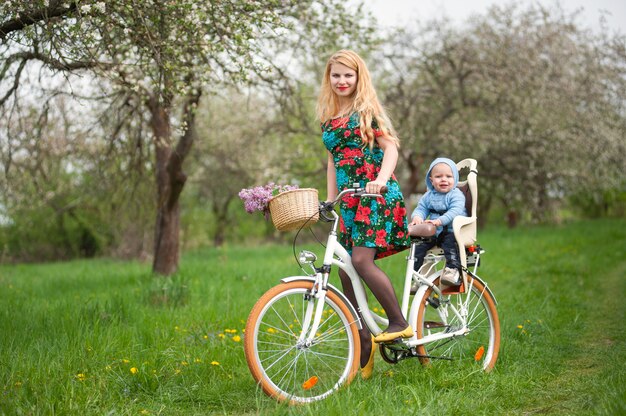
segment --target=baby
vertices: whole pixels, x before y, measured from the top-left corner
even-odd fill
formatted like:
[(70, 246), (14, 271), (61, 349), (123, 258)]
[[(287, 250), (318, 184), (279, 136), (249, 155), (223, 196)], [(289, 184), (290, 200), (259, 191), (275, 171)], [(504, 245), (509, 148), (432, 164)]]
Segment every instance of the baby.
[(415, 256), (416, 254), (415, 270), (419, 270), (423, 263), (426, 252), (436, 245), (443, 249), (446, 260), (446, 264), (440, 280), (442, 285), (452, 286), (460, 284), (460, 275), (461, 267), (458, 248), (452, 228), (452, 220), (459, 215), (467, 216), (464, 194), (457, 187), (459, 176), (456, 165), (452, 160), (445, 158), (437, 158), (431, 164), (426, 176), (426, 183), (428, 191), (423, 195), (411, 216), (412, 220), (411, 225), (417, 225), (425, 223), (429, 223), (436, 227), (435, 237), (425, 239), (416, 247)]

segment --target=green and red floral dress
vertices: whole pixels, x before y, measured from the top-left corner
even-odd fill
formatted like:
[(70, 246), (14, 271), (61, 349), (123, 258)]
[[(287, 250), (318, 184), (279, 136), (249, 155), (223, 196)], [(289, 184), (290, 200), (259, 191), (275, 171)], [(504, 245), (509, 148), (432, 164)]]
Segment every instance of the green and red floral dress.
[[(363, 246), (377, 249), (376, 258), (382, 258), (406, 249), (410, 244), (404, 199), (395, 176), (393, 174), (387, 183), (388, 191), (382, 198), (345, 196), (340, 203), (341, 216), (339, 241), (350, 254), (353, 246)], [(336, 170), (337, 186), (339, 192), (357, 183), (362, 187), (369, 182), (375, 180), (380, 170), (384, 153), (375, 141), (372, 149), (364, 143), (360, 135), (359, 116), (357, 111), (348, 117), (333, 119), (322, 125), (322, 141), (333, 157)], [(382, 134), (377, 128), (375, 121), (372, 126), (377, 137)]]

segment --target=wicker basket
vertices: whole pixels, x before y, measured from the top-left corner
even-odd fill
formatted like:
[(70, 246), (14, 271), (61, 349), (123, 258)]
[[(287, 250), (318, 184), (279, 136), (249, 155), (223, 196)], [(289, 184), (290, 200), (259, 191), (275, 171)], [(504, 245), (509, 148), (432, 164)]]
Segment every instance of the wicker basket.
[(283, 192), (269, 200), (269, 208), (272, 220), (276, 228), (280, 231), (287, 231), (296, 229), (306, 224), (308, 226), (316, 223), (319, 219), (319, 206), (318, 193), (317, 189), (309, 188), (304, 188)]

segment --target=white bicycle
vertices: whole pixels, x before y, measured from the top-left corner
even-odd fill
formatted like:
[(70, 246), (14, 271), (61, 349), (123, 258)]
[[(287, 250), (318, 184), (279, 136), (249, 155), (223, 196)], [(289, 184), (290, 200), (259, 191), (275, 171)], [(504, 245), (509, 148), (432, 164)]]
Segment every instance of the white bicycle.
[[(305, 403), (323, 399), (351, 381), (359, 370), (360, 346), (358, 331), (364, 324), (374, 336), (382, 332), (379, 325), (388, 326), (387, 318), (370, 310), (362, 280), (352, 265), (350, 255), (336, 240), (339, 217), (333, 208), (345, 195), (366, 196), (364, 188), (354, 187), (343, 190), (332, 203), (320, 204), (320, 214), (332, 222), (321, 267), (315, 266), (316, 256), (310, 251), (301, 251), (298, 263), (310, 266), (310, 274), (283, 278), (280, 284), (270, 289), (257, 301), (250, 314), (246, 325), (244, 346), (247, 363), (254, 378), (266, 394), (278, 400), (287, 400), (293, 403)], [(419, 271), (414, 271), (414, 253), (417, 242), (413, 242), (406, 260), (407, 264), (401, 306), (402, 312), (416, 334), (411, 338), (380, 344), (380, 352), (384, 360), (394, 364), (408, 358), (418, 358), (423, 365), (439, 361), (454, 361), (489, 371), (494, 367), (498, 354), (500, 342), (500, 328), (495, 299), (487, 285), (476, 273), (483, 250), (473, 242), (469, 245), (462, 238), (472, 240), (471, 234), (475, 232), (475, 216), (455, 218), (453, 226), (459, 244), (464, 273), (461, 285), (441, 289), (438, 282), (446, 259), (441, 251), (431, 250), (427, 255)], [(347, 273), (352, 283), (363, 322), (358, 317), (357, 312), (342, 292), (328, 282), (332, 267), (338, 267)], [(459, 186), (470, 186), (471, 214), (476, 212), (475, 160), (467, 159), (459, 164), (470, 168), (468, 180)], [(418, 286), (415, 295), (411, 294), (411, 286)]]

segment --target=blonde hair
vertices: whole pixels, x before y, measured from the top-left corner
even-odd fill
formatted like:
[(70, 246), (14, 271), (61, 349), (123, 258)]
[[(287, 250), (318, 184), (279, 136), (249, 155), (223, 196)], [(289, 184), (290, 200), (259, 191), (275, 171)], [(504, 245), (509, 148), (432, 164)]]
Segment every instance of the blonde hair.
[(364, 61), (358, 54), (350, 50), (340, 50), (333, 54), (328, 60), (322, 82), (317, 107), (317, 116), (321, 122), (325, 123), (338, 114), (341, 110), (337, 94), (331, 88), (330, 80), (331, 64), (341, 64), (357, 72), (357, 84), (355, 89), (350, 113), (358, 112), (361, 136), (365, 144), (373, 148), (375, 136), (371, 121), (376, 121), (378, 128), (386, 138), (390, 139), (395, 145), (399, 147), (399, 140), (390, 120), (378, 99), (376, 92), (372, 83), (370, 74)]

